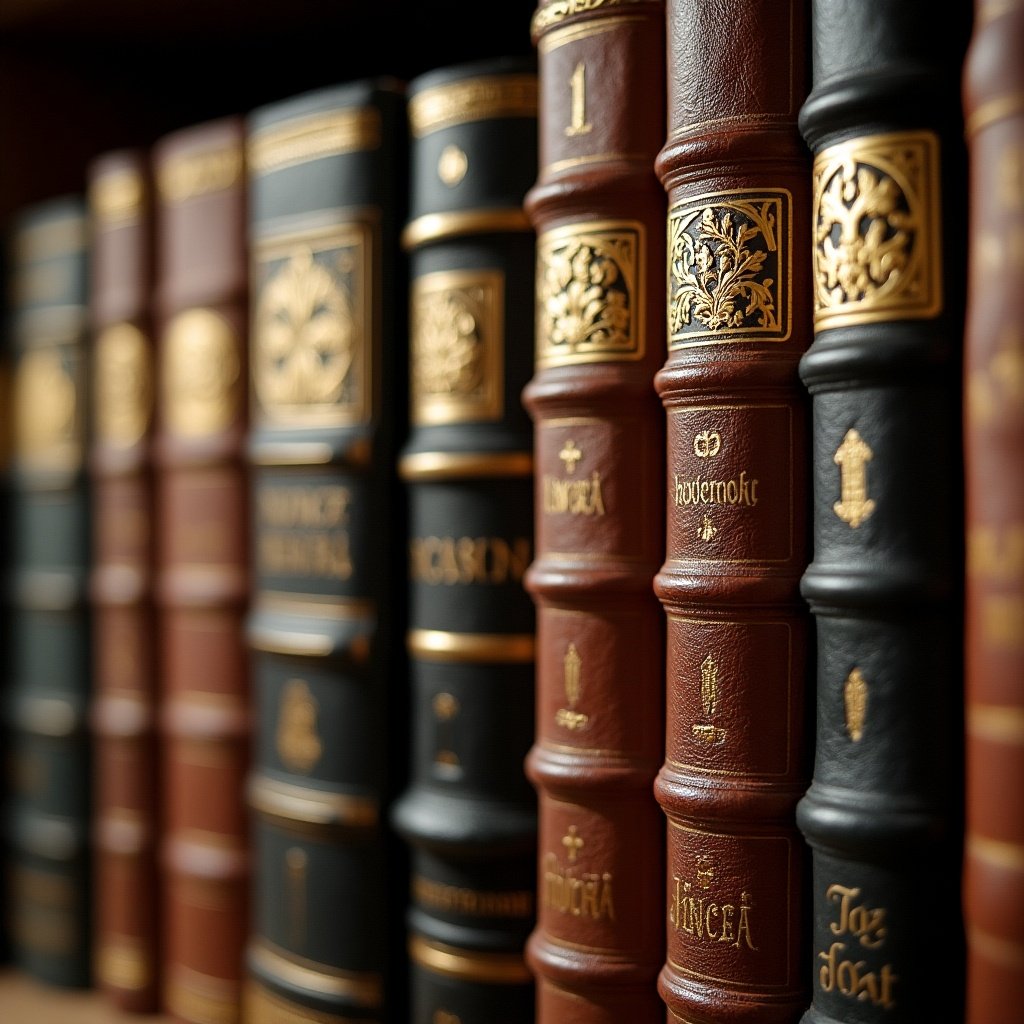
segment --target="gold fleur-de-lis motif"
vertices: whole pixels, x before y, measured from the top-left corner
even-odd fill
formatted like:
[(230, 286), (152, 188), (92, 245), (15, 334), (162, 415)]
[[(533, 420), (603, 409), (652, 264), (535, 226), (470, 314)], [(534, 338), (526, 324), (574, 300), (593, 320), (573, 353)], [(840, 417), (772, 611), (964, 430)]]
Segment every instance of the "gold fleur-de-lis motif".
[(868, 704), (868, 685), (859, 668), (854, 668), (850, 673), (844, 683), (843, 692), (845, 725), (848, 734), (854, 742), (858, 742), (862, 738), (865, 724)]
[(704, 542), (709, 543), (716, 535), (718, 531), (714, 525), (709, 514), (704, 514), (701, 526), (698, 529), (698, 535)]

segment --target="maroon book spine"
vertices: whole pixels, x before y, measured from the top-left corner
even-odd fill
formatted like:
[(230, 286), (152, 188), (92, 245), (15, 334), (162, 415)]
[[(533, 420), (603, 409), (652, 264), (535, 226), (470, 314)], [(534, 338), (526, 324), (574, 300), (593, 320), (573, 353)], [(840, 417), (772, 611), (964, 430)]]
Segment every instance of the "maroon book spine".
[(805, 697), (809, 618), (798, 587), (808, 559), (808, 412), (797, 364), (812, 335), (810, 296), (810, 163), (796, 121), (806, 89), (805, 4), (798, 2), (668, 0), (668, 134), (656, 167), (668, 196), (667, 288), (668, 358), (656, 381), (667, 421), (666, 497), (668, 546), (655, 586), (667, 616), (667, 739), (655, 792), (667, 818), (667, 953), (659, 988), (672, 1017), (695, 1024), (795, 1022), (808, 1002), (805, 845), (795, 823), (795, 808), (810, 779)]
[(1024, 283), (1024, 9), (1020, 0), (982, 0), (976, 7), (976, 21), (964, 71), (964, 107), (969, 164), (968, 281), (965, 345), (965, 505), (967, 546), (965, 645), (966, 774), (963, 903), (967, 944), (967, 1024), (1016, 1020), (1024, 1006), (1024, 473), (1024, 337), (1020, 326), (1019, 295)]
[(526, 952), (537, 983), (538, 1024), (652, 1024), (665, 1018), (655, 981), (664, 958), (664, 820), (651, 789), (664, 751), (664, 618), (652, 588), (664, 547), (664, 423), (652, 380), (665, 355), (661, 282), (664, 268), (665, 196), (653, 167), (664, 138), (665, 12), (663, 3), (632, 0), (619, 5), (543, 2), (532, 19), (541, 88), (539, 174), (525, 205), (537, 231), (535, 373), (523, 396), (534, 422), (536, 555), (526, 579), (537, 609), (536, 726), (526, 769), (539, 795), (538, 919)]
[(232, 117), (183, 129), (159, 141), (153, 155), (158, 193), (157, 248), (157, 304), (159, 327), (157, 469), (158, 599), (160, 616), (165, 834), (161, 856), (165, 874), (164, 999), (172, 1018), (192, 1024), (228, 1024), (240, 1020), (244, 946), (249, 930), (249, 821), (243, 792), (249, 764), (250, 716), (248, 656), (243, 632), (249, 593), (248, 481), (244, 456), (247, 421), (247, 278), (244, 120)]
[(151, 185), (145, 153), (125, 150), (102, 155), (89, 168), (92, 270), (90, 299), (92, 410), (91, 450), (93, 563), (90, 585), (95, 690), (91, 713), (94, 750), (94, 951), (96, 984), (122, 1009), (141, 1013), (158, 1008), (158, 913), (156, 852), (159, 832), (156, 662), (153, 593), (153, 485), (151, 463), (153, 393)]

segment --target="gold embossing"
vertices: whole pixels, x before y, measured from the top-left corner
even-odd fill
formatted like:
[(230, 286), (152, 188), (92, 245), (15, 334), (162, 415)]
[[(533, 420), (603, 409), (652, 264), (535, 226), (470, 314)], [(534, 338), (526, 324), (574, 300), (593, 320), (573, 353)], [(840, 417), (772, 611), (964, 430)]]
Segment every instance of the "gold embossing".
[(468, 156), (461, 148), (454, 144), (449, 144), (442, 150), (438, 162), (438, 176), (445, 185), (452, 188), (462, 181), (468, 170)]
[(718, 529), (714, 524), (709, 514), (704, 513), (701, 524), (698, 530), (698, 537), (706, 543), (710, 543), (718, 533)]
[(644, 228), (640, 223), (624, 221), (595, 221), (554, 229), (539, 236), (537, 248), (536, 321), (536, 359), (539, 366), (598, 361), (633, 360), (643, 357), (645, 347), (644, 326), (642, 321), (644, 269)]
[(262, 573), (273, 575), (297, 575), (322, 579), (347, 580), (352, 576), (353, 567), (348, 528), (351, 510), (352, 492), (350, 488), (335, 484), (303, 487), (287, 486), (262, 486), (256, 495), (256, 506), (259, 518), (257, 546), (257, 562)]
[(571, 481), (559, 479), (545, 473), (543, 479), (543, 511), (548, 514), (567, 514), (572, 516), (599, 517), (606, 515), (606, 511), (603, 499), (600, 473), (595, 470), (590, 477)]
[(693, 443), (693, 451), (697, 458), (711, 458), (717, 456), (721, 450), (721, 436), (719, 432), (705, 430), (695, 435)]
[(591, 133), (593, 126), (586, 118), (586, 68), (584, 62), (578, 62), (570, 79), (571, 99), (571, 122), (564, 130), (566, 136), (573, 137)]
[(561, 839), (562, 845), (566, 848), (569, 862), (573, 864), (576, 860), (579, 852), (585, 844), (583, 839), (577, 835), (577, 827), (570, 824), (567, 834)]
[(120, 323), (104, 329), (96, 340), (94, 381), (97, 437), (104, 443), (125, 447), (135, 444), (145, 433), (149, 425), (152, 406), (152, 370), (148, 343), (140, 328), (128, 323)]
[(536, 75), (485, 76), (452, 82), (423, 90), (410, 98), (408, 108), (408, 116), (413, 136), (418, 137), (452, 126), (473, 121), (513, 117), (536, 117), (538, 105), (538, 86)]
[(449, 885), (415, 874), (412, 881), (412, 894), (415, 902), (441, 913), (478, 917), (532, 918), (534, 912), (534, 890), (484, 891)]
[(718, 877), (711, 857), (699, 854), (695, 857), (693, 881), (674, 874), (669, 899), (668, 916), (671, 924), (677, 931), (685, 933), (693, 940), (705, 943), (724, 943), (738, 950), (745, 949), (756, 953), (759, 949), (753, 942), (751, 914), (753, 902), (749, 893), (742, 890), (739, 899), (726, 900), (719, 895), (709, 895)]
[(411, 961), (424, 967), (434, 974), (439, 974), (484, 984), (517, 985), (532, 981), (532, 976), (521, 954), (516, 954), (472, 951), (427, 939), (414, 933), (409, 939), (408, 950)]
[[(547, 853), (543, 861), (543, 900), (546, 907), (560, 914), (586, 918), (597, 921), (604, 919), (615, 921), (615, 912), (612, 874), (608, 872), (577, 872), (573, 866), (563, 867), (554, 853)], [(584, 842), (578, 835), (576, 826), (570, 826), (566, 835), (561, 840), (566, 849), (570, 865), (574, 865)]]
[(228, 189), (240, 181), (243, 173), (243, 153), (240, 145), (230, 145), (207, 150), (176, 154), (165, 160), (157, 170), (158, 191), (166, 202), (175, 203)]
[(841, 444), (834, 455), (833, 460), (840, 468), (840, 500), (833, 504), (833, 510), (840, 519), (855, 529), (871, 516), (876, 506), (875, 500), (868, 498), (868, 490), (866, 465), (874, 456), (873, 451), (856, 430), (851, 428), (847, 431)]
[(171, 430), (178, 435), (195, 438), (216, 434), (231, 425), (239, 409), (241, 368), (235, 331), (223, 317), (207, 309), (195, 308), (178, 314), (169, 324), (164, 334), (162, 367), (164, 415)]
[(869, 691), (868, 685), (859, 668), (854, 668), (845, 681), (843, 687), (844, 716), (847, 733), (854, 742), (859, 742), (863, 735), (868, 705)]
[(417, 659), (444, 662), (485, 662), (505, 664), (523, 663), (535, 660), (535, 633), (517, 634), (459, 633), (449, 631), (414, 629), (407, 633), (407, 648)]
[(937, 137), (927, 131), (869, 136), (827, 148), (814, 160), (813, 181), (815, 324), (818, 329), (898, 318), (933, 317), (942, 310), (940, 225), (938, 213), (939, 170)]
[(577, 14), (589, 12), (604, 7), (611, 7), (618, 6), (623, 0), (552, 0), (552, 2), (543, 3), (534, 14), (531, 25), (531, 32), (535, 36), (549, 27)]
[[(704, 717), (710, 719), (714, 714), (719, 697), (718, 678), (718, 664), (709, 653), (701, 664), (700, 696)], [(727, 735), (726, 730), (719, 728), (712, 724), (696, 723), (691, 726), (691, 733), (697, 741), (709, 746), (716, 746), (724, 743)]]
[(293, 949), (303, 949), (306, 943), (307, 881), (308, 856), (304, 850), (298, 847), (290, 847), (285, 854), (285, 886), (290, 944)]
[(153, 976), (153, 965), (139, 942), (128, 937), (118, 937), (105, 940), (100, 944), (96, 958), (96, 974), (105, 985), (122, 990), (141, 990), (151, 983)]
[(995, 424), (1003, 414), (1013, 414), (1024, 405), (1024, 338), (1017, 324), (1009, 323), (1001, 329), (995, 350), (984, 366), (972, 369), (967, 379), (966, 400), (966, 413), (971, 422), (979, 426)]
[[(261, 976), (278, 979), (280, 983), (293, 991), (310, 992), (330, 1003), (358, 1007), (371, 1014), (375, 1022), (380, 1019), (378, 1011), (383, 1001), (383, 979), (378, 972), (345, 970), (332, 964), (307, 958), (282, 948), (264, 938), (256, 938), (249, 944), (248, 957)], [(276, 1014), (271, 1019), (274, 1024), (281, 1024)], [(345, 1015), (345, 1020), (357, 1024), (356, 1020)], [(335, 1024), (337, 1017), (331, 1017), (331, 1024)]]
[(578, 461), (583, 457), (583, 453), (576, 445), (572, 439), (568, 439), (559, 454), (559, 458), (565, 463), (567, 473), (570, 475), (574, 474)]
[(789, 337), (789, 193), (765, 193), (743, 198), (741, 194), (704, 196), (673, 206), (668, 223), (669, 300), (668, 307), (670, 349), (698, 340), (724, 335), (780, 341)]
[(14, 444), (18, 461), (29, 468), (43, 470), (72, 470), (80, 463), (82, 455), (81, 414), (75, 370), (69, 360), (70, 355), (57, 346), (50, 345), (26, 351), (18, 363), (14, 383)]
[(323, 751), (323, 744), (317, 730), (318, 706), (306, 682), (300, 679), (290, 679), (285, 685), (281, 697), (276, 738), (276, 748), (282, 763), (291, 771), (301, 774), (308, 774), (318, 763)]
[(705, 479), (701, 474), (690, 480), (676, 472), (673, 477), (673, 501), (676, 507), (708, 505), (720, 505), (741, 506), (753, 508), (758, 504), (759, 498), (757, 492), (760, 481), (756, 478), (751, 478), (744, 469), (738, 476), (728, 479)]
[(411, 344), (412, 418), (418, 425), (501, 419), (504, 405), (504, 275), (499, 271), (446, 271), (420, 276), (413, 282), (411, 300)]
[[(333, 1013), (322, 1013), (306, 1005), (297, 1004), (286, 1000), (250, 980), (245, 984), (244, 999), (244, 1021), (248, 1024), (339, 1024), (338, 1014)], [(346, 1015), (344, 1024), (376, 1024), (376, 1021), (367, 1017)]]
[(352, 152), (373, 150), (379, 147), (382, 134), (381, 114), (375, 107), (349, 110), (337, 110), (289, 120), (286, 124), (269, 126), (253, 133), (248, 145), (248, 158), (252, 171), (257, 174), (264, 174), (309, 161)]
[(122, 167), (96, 177), (89, 187), (89, 204), (91, 213), (100, 224), (107, 227), (132, 221), (138, 217), (144, 197), (144, 186), (141, 174), (136, 168)]
[(590, 719), (587, 714), (577, 711), (576, 707), (582, 692), (582, 660), (574, 643), (570, 643), (563, 659), (563, 677), (565, 693), (569, 707), (558, 710), (555, 717), (556, 723), (571, 730), (583, 729)]
[(478, 584), (503, 585), (510, 582), (520, 582), (531, 559), (532, 546), (528, 538), (516, 538), (510, 541), (502, 538), (474, 537), (431, 537), (411, 538), (410, 545), (410, 577), (415, 582), (433, 585), (455, 585)]
[(452, 693), (441, 692), (434, 695), (430, 705), (437, 723), (436, 734), (436, 747), (434, 757), (434, 765), (444, 768), (458, 768), (460, 764), (459, 758), (452, 748), (454, 735), (453, 720), (461, 709), (459, 701)]

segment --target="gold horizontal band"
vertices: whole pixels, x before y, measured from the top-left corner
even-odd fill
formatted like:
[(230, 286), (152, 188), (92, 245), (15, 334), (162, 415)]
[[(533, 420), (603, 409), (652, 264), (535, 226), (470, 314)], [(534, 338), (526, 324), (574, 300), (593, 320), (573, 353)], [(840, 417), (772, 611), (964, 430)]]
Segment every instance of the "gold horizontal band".
[(139, 217), (145, 193), (144, 182), (140, 170), (134, 167), (119, 167), (96, 177), (90, 185), (88, 192), (89, 206), (91, 213), (98, 223), (108, 227), (115, 224), (131, 222)]
[[(617, 29), (620, 25), (645, 20), (640, 16), (620, 16), (608, 17), (561, 25), (539, 38), (538, 49), (540, 54), (545, 55), (562, 46)], [(533, 34), (540, 35), (543, 30), (535, 29)]]
[(577, 15), (593, 13), (602, 9), (615, 14), (625, 5), (643, 3), (647, 0), (542, 0), (531, 21), (531, 34), (535, 38), (547, 29)]
[(307, 991), (330, 997), (348, 1000), (367, 1007), (381, 1006), (383, 989), (381, 977), (375, 973), (342, 971), (336, 968), (292, 955), (271, 945), (264, 940), (257, 940), (249, 946), (249, 955), (251, 960), (270, 976)]
[(535, 659), (536, 640), (534, 634), (473, 634), (421, 629), (413, 629), (407, 633), (407, 649), (411, 655), (427, 660), (464, 662), (469, 661), (486, 661), (504, 663), (527, 663)]
[(324, 465), (332, 462), (334, 454), (330, 445), (322, 442), (284, 442), (259, 444), (251, 449), (250, 458), (251, 464), (258, 466)]
[(371, 599), (303, 593), (299, 594), (281, 591), (261, 591), (256, 594), (253, 606), (253, 612), (275, 612), (305, 617), (310, 616), (342, 620), (365, 619), (375, 616), (375, 604)]
[(251, 626), (247, 633), (250, 646), (256, 650), (271, 653), (310, 657), (328, 657), (335, 649), (335, 643), (332, 637), (325, 634)]
[(427, 940), (421, 936), (413, 935), (409, 941), (409, 953), (412, 961), (431, 971), (482, 983), (503, 984), (527, 983), (533, 980), (522, 954), (486, 953), (466, 950)]
[(517, 208), (500, 208), (427, 214), (412, 221), (403, 230), (401, 240), (403, 247), (408, 250), (428, 242), (464, 235), (496, 232), (527, 232), (533, 230), (532, 225), (524, 210)]
[(259, 175), (316, 159), (353, 152), (378, 149), (381, 139), (381, 120), (379, 111), (371, 107), (357, 109), (335, 110), (299, 118), (255, 132), (248, 142), (249, 165), (252, 171)]
[(418, 480), (444, 479), (529, 477), (533, 472), (533, 455), (527, 452), (477, 453), (424, 452), (410, 455), (401, 459), (399, 467), (400, 478), (407, 481)]
[(980, 105), (967, 119), (965, 127), (965, 135), (969, 138), (984, 128), (996, 122), (1024, 112), (1024, 92), (1016, 92), (992, 99)]
[(972, 925), (968, 930), (968, 943), (972, 953), (990, 961), (1015, 970), (1021, 970), (1024, 966), (1024, 945), (988, 933)]
[(247, 1024), (377, 1024), (377, 1018), (341, 1016), (337, 1014), (321, 1012), (306, 1006), (297, 1004), (287, 1000), (254, 981), (250, 980), (245, 983), (244, 998), (244, 1018)]
[(1012, 706), (968, 704), (966, 711), (968, 736), (1004, 744), (1024, 745), (1024, 709)]
[(538, 112), (538, 82), (535, 74), (484, 76), (445, 83), (422, 91), (410, 99), (408, 109), (409, 123), (413, 136), (418, 138), (435, 131), (467, 122), (506, 117), (536, 117)]
[(167, 979), (164, 988), (164, 997), (168, 1011), (182, 1019), (210, 1024), (239, 1024), (239, 995), (237, 982), (204, 974), (179, 965)]
[(327, 828), (344, 826), (365, 828), (375, 826), (380, 818), (377, 803), (372, 799), (300, 786), (259, 775), (249, 780), (248, 801), (252, 809), (264, 816), (274, 819), (285, 827), (312, 826)]
[(966, 838), (966, 848), (969, 856), (997, 867), (1017, 872), (1024, 872), (1024, 845), (1018, 843), (996, 840), (972, 834), (968, 834)]

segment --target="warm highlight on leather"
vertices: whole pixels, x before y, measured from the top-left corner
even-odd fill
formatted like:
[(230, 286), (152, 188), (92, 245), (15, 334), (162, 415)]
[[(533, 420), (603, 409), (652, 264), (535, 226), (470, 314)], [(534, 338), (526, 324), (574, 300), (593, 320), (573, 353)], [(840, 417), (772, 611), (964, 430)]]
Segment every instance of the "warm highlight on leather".
[[(665, 758), (654, 789), (667, 819), (666, 961), (658, 985), (671, 1017), (694, 1024), (794, 1022), (807, 1006), (805, 854), (793, 812), (807, 782), (809, 765), (805, 695), (808, 652), (808, 616), (798, 586), (807, 562), (807, 402), (797, 374), (798, 360), (812, 339), (809, 295), (809, 164), (796, 121), (807, 86), (806, 13), (803, 4), (669, 0), (668, 138), (656, 165), (668, 198), (667, 309), (668, 358), (656, 381), (668, 425), (665, 482), (667, 544), (655, 587), (667, 619), (667, 713)], [(743, 33), (720, 31), (723, 24), (744, 25)]]
[(1015, 1019), (1024, 1003), (1024, 480), (1020, 471), (1024, 440), (1024, 404), (1017, 374), (1024, 352), (1018, 298), (1024, 285), (1024, 265), (1009, 256), (1024, 237), (1024, 72), (1024, 3), (983, 1), (976, 7), (976, 22), (964, 72), (964, 98), (970, 178), (964, 413), (967, 561), (966, 592), (966, 821), (963, 904), (967, 933), (967, 1024)]
[(537, 723), (526, 770), (539, 795), (538, 919), (528, 945), (528, 961), (537, 981), (536, 1018), (539, 1024), (603, 1024), (627, 1019), (648, 1024), (665, 1019), (655, 982), (664, 957), (664, 820), (651, 790), (664, 750), (664, 618), (651, 587), (664, 547), (664, 422), (652, 381), (665, 356), (663, 303), (665, 196), (653, 169), (665, 136), (665, 8), (661, 2), (631, 2), (618, 5), (543, 3), (532, 19), (541, 81), (539, 172), (525, 206), (537, 231), (536, 366), (522, 399), (534, 422), (536, 555), (526, 579), (537, 609)]
[(139, 151), (117, 151), (98, 158), (89, 169), (89, 208), (91, 227), (90, 361), (94, 401), (91, 456), (93, 549), (91, 585), (95, 693), (91, 713), (95, 760), (94, 917), (96, 983), (117, 1006), (136, 1013), (158, 1009), (160, 960), (157, 846), (159, 837), (159, 755), (156, 723), (158, 692), (153, 575), (153, 484), (151, 460), (154, 357), (151, 318), (153, 258), (152, 192), (147, 157)]
[(249, 588), (248, 483), (243, 457), (246, 423), (247, 262), (242, 119), (227, 118), (184, 129), (157, 142), (152, 156), (157, 189), (157, 329), (158, 333), (157, 512), (156, 526), (160, 644), (162, 764), (166, 829), (160, 854), (164, 873), (164, 1004), (173, 1019), (196, 1024), (213, 1019), (227, 1023), (240, 1020), (243, 945), (249, 929), (249, 823), (243, 796), (249, 760), (249, 674), (242, 632)]

